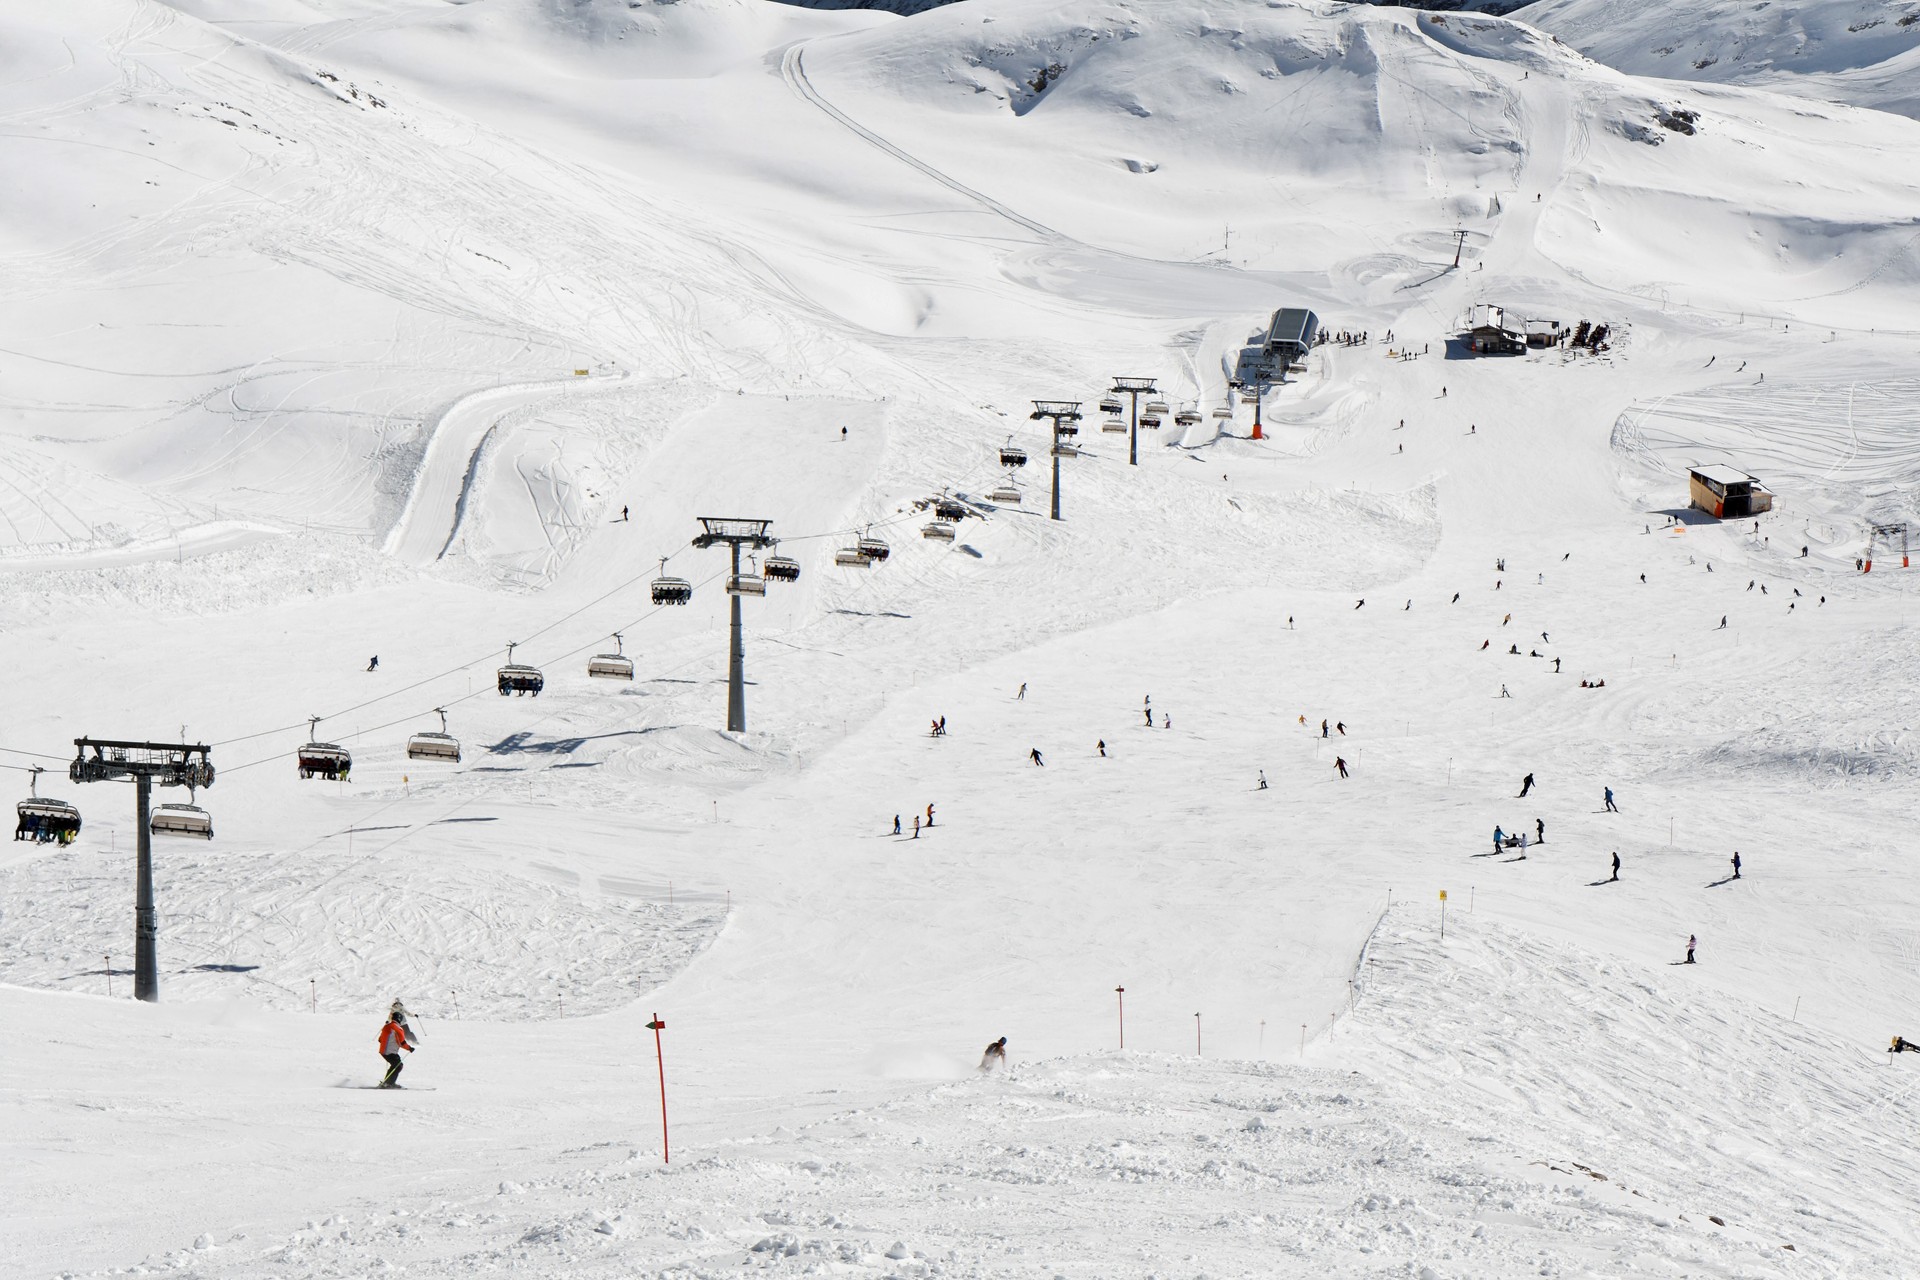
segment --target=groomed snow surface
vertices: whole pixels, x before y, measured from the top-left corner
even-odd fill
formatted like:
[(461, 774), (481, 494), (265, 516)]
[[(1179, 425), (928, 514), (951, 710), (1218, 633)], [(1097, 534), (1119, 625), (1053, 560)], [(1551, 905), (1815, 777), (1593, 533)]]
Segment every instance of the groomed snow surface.
[[(1920, 124), (1814, 82), (1681, 84), (1602, 66), (1521, 22), (1464, 13), (1240, 0), (965, 0), (911, 16), (733, 0), (0, 0), (0, 637), (9, 663), (3, 776), (82, 809), (78, 841), (0, 851), (0, 1273), (7, 1275), (699, 1277), (1896, 1277), (1915, 1269), (1916, 1058), (1883, 1050), (1920, 1027), (1920, 875), (1911, 862), (1916, 578), (1870, 527), (1916, 520)], [(161, 1003), (131, 1000), (133, 795), (65, 778), (73, 738), (178, 739), (213, 744), (213, 841), (156, 840)], [(727, 733), (725, 554), (689, 546), (700, 516), (765, 517), (802, 576), (744, 601), (748, 732)], [(1138, 467), (1089, 403), (1055, 523), (1033, 396), (1092, 400), (1119, 374), (1148, 375), (1201, 425), (1140, 432)], [(1309, 305), (1338, 333), (1264, 403), (1262, 440), (1225, 376), (1279, 305)], [(1457, 335), (1471, 305), (1609, 330), (1604, 348), (1466, 359)], [(1777, 495), (1771, 514), (1722, 524), (1687, 508), (1687, 467), (1751, 472)], [(375, 1033), (399, 996), (422, 1036), (396, 1092), (376, 1092)], [(349, 781), (300, 780), (293, 759), (312, 718), (354, 757)], [(508, 643), (547, 680), (538, 699), (496, 693)], [(406, 758), (444, 709), (460, 763)], [(686, 609), (651, 604), (661, 560), (695, 589)], [(921, 537), (942, 494), (967, 507), (950, 543)], [(635, 680), (586, 677), (618, 632)], [(664, 1162), (654, 1019), (661, 1019), (673, 1159)], [(883, 563), (834, 563), (863, 532), (891, 544)], [(1882, 46), (1781, 77), (1897, 59)], [(1006, 1035), (1010, 1067), (981, 1073), (982, 1046)]]

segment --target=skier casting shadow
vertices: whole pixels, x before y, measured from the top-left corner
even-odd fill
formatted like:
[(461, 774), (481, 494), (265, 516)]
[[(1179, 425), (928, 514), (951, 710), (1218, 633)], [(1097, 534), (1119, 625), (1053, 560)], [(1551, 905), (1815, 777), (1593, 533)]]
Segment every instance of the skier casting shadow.
[(380, 1032), (378, 1042), (379, 1052), (388, 1064), (388, 1070), (378, 1088), (400, 1088), (398, 1078), (404, 1066), (401, 1050), (410, 1053), (414, 1051), (414, 1037), (406, 1021), (407, 1014), (401, 1001), (396, 999), (391, 1006), (389, 1019)]

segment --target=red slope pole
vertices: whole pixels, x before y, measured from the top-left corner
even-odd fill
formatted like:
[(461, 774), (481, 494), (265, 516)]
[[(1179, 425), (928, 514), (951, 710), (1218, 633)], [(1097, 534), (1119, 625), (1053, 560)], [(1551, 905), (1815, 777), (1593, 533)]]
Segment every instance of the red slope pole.
[(658, 1016), (656, 1011), (653, 1020), (646, 1024), (648, 1028), (654, 1030), (656, 1039), (656, 1054), (659, 1072), (661, 1103), (663, 1154), (663, 1163), (670, 1163), (670, 1150), (668, 1138), (666, 1095), (664, 1076), (664, 1060), (660, 1034), (666, 1025)]

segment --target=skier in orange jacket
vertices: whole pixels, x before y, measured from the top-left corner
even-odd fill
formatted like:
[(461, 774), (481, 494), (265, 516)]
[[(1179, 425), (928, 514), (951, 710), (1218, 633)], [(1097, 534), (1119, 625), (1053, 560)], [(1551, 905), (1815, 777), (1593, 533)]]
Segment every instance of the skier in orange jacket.
[(397, 1081), (404, 1065), (399, 1051), (413, 1052), (414, 1048), (410, 1031), (406, 1023), (404, 1008), (397, 999), (392, 1007), (389, 1019), (379, 1033), (378, 1046), (380, 1054), (389, 1063), (389, 1069), (378, 1087), (385, 1088), (399, 1088)]

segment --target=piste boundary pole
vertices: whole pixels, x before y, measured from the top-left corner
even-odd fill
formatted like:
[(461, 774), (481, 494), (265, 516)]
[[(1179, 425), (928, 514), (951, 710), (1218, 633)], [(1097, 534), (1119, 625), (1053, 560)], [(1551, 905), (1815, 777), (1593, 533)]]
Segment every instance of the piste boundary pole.
[(663, 1158), (663, 1164), (670, 1163), (670, 1151), (666, 1093), (664, 1075), (664, 1060), (661, 1033), (665, 1025), (656, 1012), (647, 1026), (654, 1031), (656, 1040), (656, 1057), (658, 1066), (661, 1107)]

